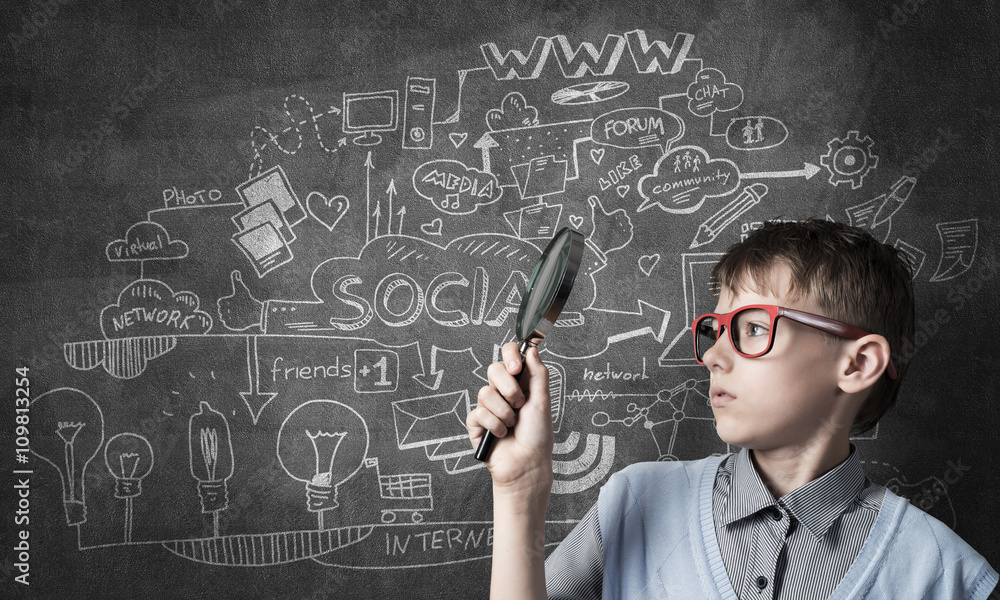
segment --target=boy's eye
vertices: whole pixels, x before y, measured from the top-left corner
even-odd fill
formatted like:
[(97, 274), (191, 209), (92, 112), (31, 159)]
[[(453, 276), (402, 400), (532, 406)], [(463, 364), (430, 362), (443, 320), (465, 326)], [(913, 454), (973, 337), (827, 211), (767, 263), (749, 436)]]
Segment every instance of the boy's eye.
[(767, 337), (769, 333), (770, 320), (769, 315), (766, 311), (759, 309), (747, 309), (736, 315), (734, 325), (738, 326), (737, 330), (742, 337), (749, 338)]

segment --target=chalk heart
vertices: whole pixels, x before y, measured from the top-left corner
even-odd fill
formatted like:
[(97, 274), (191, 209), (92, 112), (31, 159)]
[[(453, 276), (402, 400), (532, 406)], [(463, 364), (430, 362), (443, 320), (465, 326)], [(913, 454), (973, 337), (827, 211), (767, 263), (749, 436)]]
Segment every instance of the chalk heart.
[(453, 144), (456, 149), (463, 145), (468, 137), (468, 133), (450, 133), (449, 136), (450, 140)]
[(640, 270), (648, 277), (650, 276), (652, 271), (660, 260), (661, 256), (658, 254), (644, 255), (639, 258), (638, 263)]
[(600, 165), (604, 157), (605, 153), (605, 148), (596, 148), (591, 150), (590, 155), (592, 159), (595, 164)]
[(571, 224), (574, 229), (578, 229), (582, 224), (584, 220), (583, 216), (571, 215), (569, 218)]
[(421, 224), (421, 231), (428, 235), (440, 236), (442, 232), (442, 221), (440, 218), (436, 218), (429, 223)]
[(617, 186), (616, 190), (620, 198), (624, 198), (624, 197), (628, 192), (630, 190), (630, 186), (628, 185), (621, 185)]
[(327, 199), (322, 193), (313, 191), (307, 198), (307, 207), (308, 211), (314, 218), (331, 232), (336, 226), (346, 213), (349, 208), (349, 199), (341, 194)]

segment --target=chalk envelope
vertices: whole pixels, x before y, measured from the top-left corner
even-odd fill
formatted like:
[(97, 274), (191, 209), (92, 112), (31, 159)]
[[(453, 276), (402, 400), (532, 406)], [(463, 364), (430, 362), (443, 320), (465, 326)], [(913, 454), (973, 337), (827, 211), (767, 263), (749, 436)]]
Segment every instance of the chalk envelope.
[(480, 468), (485, 468), (485, 463), (479, 461), (474, 458), (474, 451), (468, 454), (443, 460), (446, 472), (453, 475), (466, 472)]
[(469, 397), (467, 389), (462, 391), (398, 401), (393, 402), (393, 413), (399, 449), (404, 450), (466, 438), (469, 435), (464, 421), (469, 411)]
[(474, 450), (466, 438), (468, 437), (463, 435), (463, 439), (455, 440), (438, 444), (429, 444), (424, 447), (428, 460), (441, 460), (461, 458), (461, 456), (473, 454)]

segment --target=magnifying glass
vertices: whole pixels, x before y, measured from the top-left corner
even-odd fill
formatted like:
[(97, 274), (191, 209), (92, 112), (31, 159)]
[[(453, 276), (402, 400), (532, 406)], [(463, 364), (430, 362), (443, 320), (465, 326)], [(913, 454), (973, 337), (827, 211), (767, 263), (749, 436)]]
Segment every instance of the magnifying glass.
[[(550, 332), (563, 308), (573, 286), (581, 261), (584, 250), (584, 236), (571, 228), (563, 227), (554, 237), (543, 252), (529, 280), (518, 311), (515, 328), (522, 362), (527, 351), (532, 347), (538, 346)], [(480, 461), (487, 460), (497, 436), (487, 430), (476, 451), (475, 458)], [(527, 370), (523, 367), (517, 378), (518, 383)]]

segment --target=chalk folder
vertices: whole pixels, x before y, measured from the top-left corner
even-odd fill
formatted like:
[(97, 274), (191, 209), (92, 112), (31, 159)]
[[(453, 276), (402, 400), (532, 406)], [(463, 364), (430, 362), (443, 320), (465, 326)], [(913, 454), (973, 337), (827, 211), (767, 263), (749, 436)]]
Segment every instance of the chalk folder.
[(468, 432), (465, 423), (465, 419), (469, 411), (469, 395), (467, 390), (392, 402), (398, 447), (402, 450), (434, 445), (453, 440), (467, 438)]
[(523, 199), (534, 198), (564, 192), (568, 161), (562, 160), (557, 160), (554, 155), (533, 158), (529, 163), (514, 165), (511, 168), (520, 193)]

